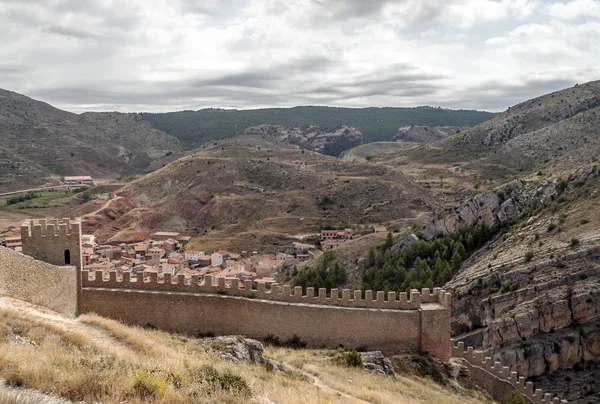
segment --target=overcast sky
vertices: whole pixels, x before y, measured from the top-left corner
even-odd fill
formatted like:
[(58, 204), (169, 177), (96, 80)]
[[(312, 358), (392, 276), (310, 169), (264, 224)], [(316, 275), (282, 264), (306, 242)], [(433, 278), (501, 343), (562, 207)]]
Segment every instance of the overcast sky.
[(280, 107), (302, 105), (361, 106), (408, 106), (425, 105), (498, 111), (526, 99), (586, 81), (600, 79), (600, 0), (549, 1), (533, 0), (253, 0), (0, 0), (0, 88), (13, 90), (77, 113), (88, 110), (167, 111), (210, 107), (235, 108)]

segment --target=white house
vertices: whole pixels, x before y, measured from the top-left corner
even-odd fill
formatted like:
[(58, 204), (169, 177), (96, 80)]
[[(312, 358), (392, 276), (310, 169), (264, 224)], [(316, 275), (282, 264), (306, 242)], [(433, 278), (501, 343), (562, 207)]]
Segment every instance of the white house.
[(193, 261), (198, 262), (201, 256), (202, 257), (205, 255), (203, 251), (195, 250), (191, 250), (189, 251), (184, 252), (185, 259), (188, 261)]
[(218, 266), (222, 265), (223, 261), (223, 255), (217, 252), (211, 254), (211, 266)]
[(95, 184), (92, 177), (90, 176), (65, 176), (64, 179), (64, 183), (67, 185), (95, 185)]
[(94, 244), (95, 242), (95, 236), (91, 234), (85, 234), (81, 236), (81, 242), (83, 243), (87, 243)]

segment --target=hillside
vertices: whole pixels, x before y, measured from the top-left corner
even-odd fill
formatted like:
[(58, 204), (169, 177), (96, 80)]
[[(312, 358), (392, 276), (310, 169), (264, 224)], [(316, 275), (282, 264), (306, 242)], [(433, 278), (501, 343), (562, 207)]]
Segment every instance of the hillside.
[(467, 129), (469, 127), (451, 126), (426, 126), (412, 125), (399, 128), (397, 134), (391, 139), (395, 141), (412, 142), (422, 143), (435, 141), (455, 134)]
[(289, 108), (276, 108), (249, 110), (236, 110), (208, 109), (167, 113), (142, 114), (144, 120), (151, 122), (154, 126), (188, 143), (200, 144), (207, 141), (232, 137), (243, 133), (247, 128), (264, 124), (291, 127), (301, 127), (316, 126), (325, 132), (333, 132), (342, 125), (356, 128), (362, 133), (365, 142), (382, 141), (389, 141), (396, 135), (399, 127), (415, 125), (450, 126), (474, 126), (494, 116), (492, 113), (469, 110), (453, 110), (430, 107), (400, 108), (345, 108), (310, 106)]
[(598, 158), (600, 147), (600, 81), (594, 81), (542, 96), (519, 104), (483, 123), (460, 133), (424, 146), (399, 153), (389, 159), (395, 159), (397, 163), (420, 165), (427, 164), (462, 168), (461, 172), (476, 173), (478, 182), (491, 181), (498, 185), (502, 182), (519, 177), (525, 173), (544, 171), (570, 170), (594, 161)]
[[(522, 212), (517, 220), (505, 222), (501, 233), (463, 264), (462, 268), (444, 288), (454, 292), (453, 311), (453, 329), (469, 344), (482, 347), (520, 373), (543, 381), (548, 378), (556, 380), (575, 372), (580, 374), (562, 392), (569, 401), (583, 403), (600, 399), (600, 391), (593, 381), (600, 375), (600, 235), (600, 212), (597, 208), (597, 201), (600, 194), (600, 173), (596, 167), (579, 170), (562, 181), (532, 183), (531, 189), (542, 189), (537, 200), (533, 198), (531, 207), (517, 210)], [(492, 212), (491, 206), (486, 201), (480, 210)], [(554, 384), (554, 392), (562, 391)]]
[(119, 194), (129, 203), (117, 212), (103, 212), (112, 218), (100, 217), (90, 225), (90, 231), (97, 230), (96, 236), (113, 241), (128, 239), (133, 233), (142, 236), (150, 231), (171, 229), (189, 232), (197, 236), (194, 241), (206, 249), (223, 247), (245, 250), (260, 248), (275, 249), (295, 235), (318, 232), (320, 225), (360, 225), (410, 219), (435, 208), (437, 204), (428, 191), (419, 187), (399, 172), (392, 169), (366, 163), (348, 162), (283, 144), (278, 146), (263, 139), (244, 136), (180, 159), (159, 170), (129, 184)]
[(263, 348), (258, 342), (247, 342), (238, 337), (231, 338), (238, 345), (227, 345), (224, 340), (176, 335), (150, 329), (131, 327), (93, 315), (84, 315), (75, 320), (17, 300), (0, 297), (0, 379), (5, 379), (9, 386), (0, 385), (0, 402), (11, 403), (9, 397), (19, 395), (30, 398), (32, 402), (64, 403), (58, 399), (80, 402), (175, 403), (239, 403), (243, 402), (274, 403), (417, 403), (425, 401), (450, 404), (486, 402), (485, 396), (462, 386), (442, 369), (422, 360), (415, 366), (410, 359), (394, 359), (396, 375), (390, 376), (347, 366), (337, 351), (297, 349), (267, 345)]
[(135, 114), (105, 113), (85, 113), (79, 115), (60, 110), (49, 105), (10, 91), (0, 90), (0, 189), (8, 191), (26, 188), (52, 182), (65, 175), (116, 176), (133, 173), (148, 166), (151, 162), (171, 151), (178, 151), (183, 149), (178, 139), (156, 129)]
[(356, 129), (342, 125), (339, 129), (329, 132), (323, 131), (318, 127), (296, 128), (290, 128), (273, 125), (261, 125), (256, 127), (250, 127), (244, 131), (244, 135), (251, 136), (259, 136), (277, 143), (284, 142), (301, 147), (307, 150), (315, 151), (322, 154), (338, 157), (344, 151), (363, 142), (362, 133)]

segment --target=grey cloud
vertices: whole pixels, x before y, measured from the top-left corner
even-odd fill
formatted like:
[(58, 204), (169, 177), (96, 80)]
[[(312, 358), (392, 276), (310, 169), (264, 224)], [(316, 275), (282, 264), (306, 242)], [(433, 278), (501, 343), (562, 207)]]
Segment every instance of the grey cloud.
[(218, 18), (232, 17), (239, 13), (248, 2), (241, 0), (180, 0), (175, 4), (183, 14), (198, 14), (213, 18), (217, 17)]
[(83, 30), (61, 26), (50, 26), (42, 29), (43, 32), (55, 34), (78, 39), (90, 39), (88, 38), (96, 39), (101, 37), (96, 34)]
[(0, 74), (5, 75), (7, 75), (24, 74), (31, 69), (28, 67), (23, 65), (1, 64), (0, 65)]
[(483, 109), (493, 111), (501, 111), (510, 106), (556, 91), (572, 86), (577, 83), (573, 79), (564, 77), (554, 78), (545, 78), (531, 77), (529, 78), (524, 78), (521, 84), (511, 84), (497, 80), (488, 81), (481, 84), (462, 89), (453, 89), (453, 96), (441, 100), (440, 105), (455, 108), (468, 108)]

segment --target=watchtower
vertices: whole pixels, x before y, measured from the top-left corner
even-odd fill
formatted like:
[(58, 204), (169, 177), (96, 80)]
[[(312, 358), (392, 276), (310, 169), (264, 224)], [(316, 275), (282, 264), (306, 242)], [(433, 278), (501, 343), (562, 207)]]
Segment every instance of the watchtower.
[(28, 255), (38, 260), (59, 266), (71, 265), (77, 267), (78, 271), (82, 269), (81, 245), (81, 221), (78, 219), (73, 220), (67, 219), (41, 219), (37, 221), (33, 220), (26, 220), (21, 226), (22, 249), (23, 254)]

